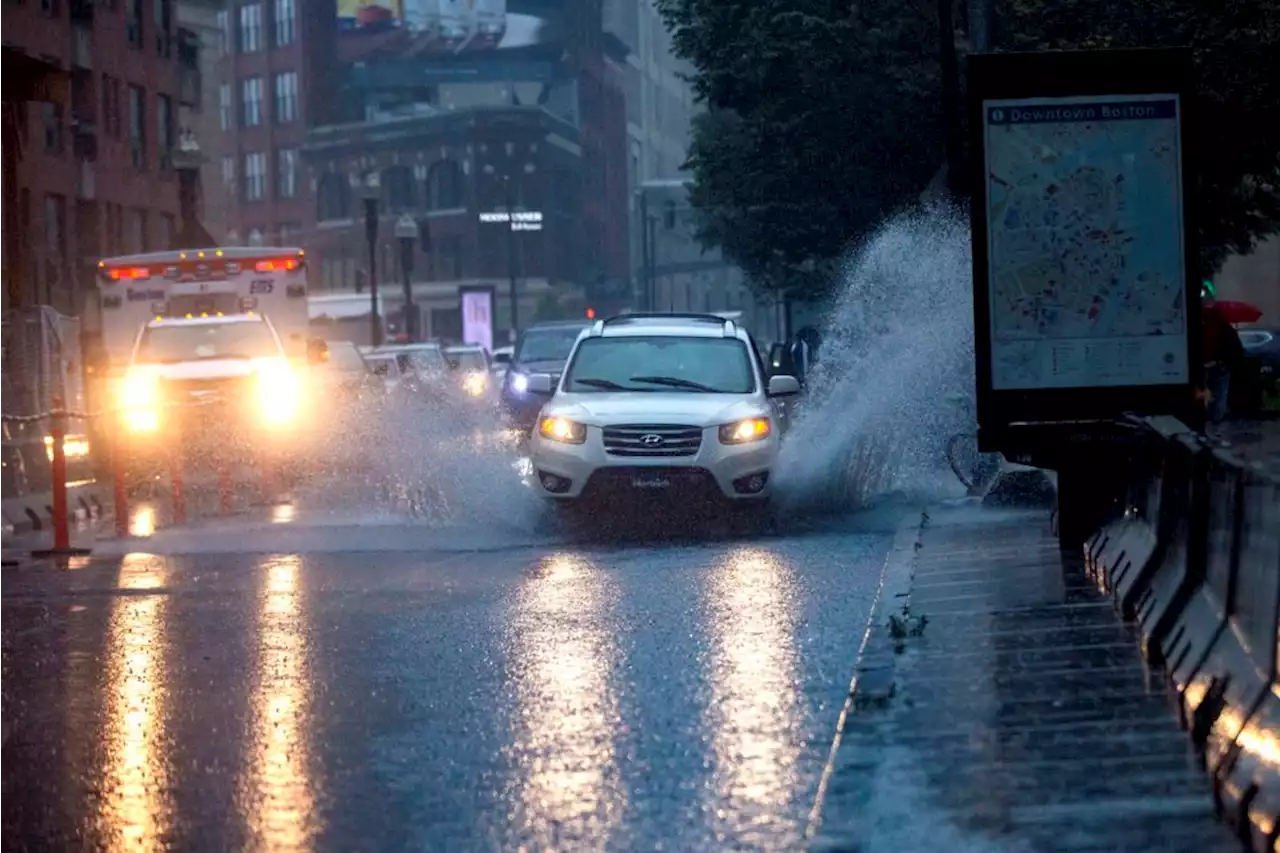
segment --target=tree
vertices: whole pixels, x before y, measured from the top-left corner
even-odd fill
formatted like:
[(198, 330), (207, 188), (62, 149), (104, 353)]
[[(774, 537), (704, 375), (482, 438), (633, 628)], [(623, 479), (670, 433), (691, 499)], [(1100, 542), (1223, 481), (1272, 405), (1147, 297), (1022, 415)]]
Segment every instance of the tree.
[(1187, 202), (1197, 204), (1203, 275), (1213, 275), (1230, 252), (1248, 253), (1258, 238), (1280, 231), (1280, 68), (1280, 5), (1273, 0), (1226, 0), (1216, 3), (1179, 0), (994, 0), (995, 45), (1002, 50), (1113, 49), (1136, 47), (1189, 47), (1193, 52), (1199, 89), (1194, 142), (1200, 154), (1197, 160), (1199, 175), (1197, 191)]
[(936, 8), (929, 0), (868, 0), (855, 4), (805, 0), (780, 5), (756, 0), (656, 0), (679, 56), (692, 64), (692, 91), (707, 111), (695, 121), (688, 163), (694, 178), (690, 199), (699, 212), (699, 237), (705, 244), (717, 246), (763, 290), (819, 297), (844, 249), (903, 205), (915, 199), (937, 169), (942, 150)]

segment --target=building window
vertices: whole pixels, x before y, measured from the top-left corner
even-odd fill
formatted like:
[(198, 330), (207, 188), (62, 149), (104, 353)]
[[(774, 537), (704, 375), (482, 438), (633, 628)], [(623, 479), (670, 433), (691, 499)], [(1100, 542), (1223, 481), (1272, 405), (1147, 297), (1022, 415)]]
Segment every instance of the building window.
[(233, 126), (233, 112), (232, 91), (230, 83), (224, 83), (219, 86), (219, 106), (220, 128), (223, 132), (230, 132)]
[(146, 166), (145, 111), (145, 92), (142, 87), (130, 85), (128, 89), (129, 115), (129, 138), (131, 158), (134, 167), (143, 170)]
[(278, 227), (278, 237), (275, 244), (284, 247), (288, 247), (291, 240), (300, 235), (302, 231), (302, 227), (300, 223), (292, 222), (280, 223)]
[(221, 177), (224, 189), (229, 196), (235, 196), (236, 178), (236, 158), (232, 156), (224, 156), (221, 161)]
[(157, 148), (161, 161), (161, 169), (167, 169), (172, 168), (172, 156), (174, 129), (174, 118), (171, 98), (166, 95), (157, 95)]
[(160, 220), (160, 250), (166, 250), (172, 248), (176, 232), (176, 221), (174, 216), (170, 214), (162, 214)]
[(428, 173), (427, 182), (428, 209), (433, 210), (456, 209), (463, 207), (462, 194), (462, 178), (460, 169), (457, 163), (451, 160), (443, 160), (432, 165)]
[(142, 23), (143, 17), (142, 0), (127, 0), (126, 11), (126, 39), (130, 47), (137, 49), (142, 48)]
[(390, 167), (383, 172), (380, 182), (386, 191), (386, 201), (390, 211), (398, 213), (413, 209), (417, 200), (416, 188), (413, 173), (408, 166), (399, 165)]
[(147, 230), (147, 214), (145, 210), (132, 208), (128, 210), (127, 237), (127, 252), (132, 253), (146, 252), (149, 248)]
[(46, 237), (46, 247), (51, 256), (59, 261), (66, 256), (66, 200), (62, 195), (49, 194), (45, 196), (44, 222)]
[(63, 120), (63, 113), (61, 104), (49, 102), (41, 102), (41, 115), (43, 128), (45, 152), (52, 155), (59, 155), (63, 153), (64, 145)]
[(288, 148), (277, 151), (278, 194), (280, 198), (294, 198), (297, 194), (297, 174), (298, 154), (297, 149)]
[(244, 161), (243, 179), (244, 187), (244, 197), (246, 201), (255, 201), (263, 199), (265, 195), (266, 177), (266, 154), (261, 152), (245, 154)]
[(261, 125), (262, 116), (263, 81), (261, 77), (252, 77), (242, 80), (242, 106), (243, 110), (242, 119), (243, 126), (249, 127)]
[(275, 75), (275, 96), (274, 115), (276, 123), (287, 123), (297, 120), (297, 74), (294, 70)]
[(295, 36), (295, 23), (296, 13), (294, 0), (275, 0), (274, 7), (274, 18), (275, 40), (276, 46), (283, 46), (293, 43)]
[(226, 56), (231, 54), (233, 42), (232, 35), (231, 18), (230, 13), (226, 10), (219, 10), (216, 14), (216, 25), (219, 31), (218, 42), (219, 56)]
[(158, 56), (169, 57), (172, 52), (172, 40), (171, 36), (172, 22), (172, 0), (154, 0), (154, 25), (156, 33), (156, 43)]
[(339, 174), (329, 173), (320, 177), (317, 187), (317, 220), (322, 221), (344, 219), (350, 217), (351, 212), (350, 188), (345, 177)]
[(247, 245), (252, 246), (260, 246), (264, 245), (264, 234), (261, 228), (250, 228), (247, 237)]
[(256, 3), (239, 7), (239, 50), (243, 53), (252, 53), (262, 49), (262, 25), (261, 4)]

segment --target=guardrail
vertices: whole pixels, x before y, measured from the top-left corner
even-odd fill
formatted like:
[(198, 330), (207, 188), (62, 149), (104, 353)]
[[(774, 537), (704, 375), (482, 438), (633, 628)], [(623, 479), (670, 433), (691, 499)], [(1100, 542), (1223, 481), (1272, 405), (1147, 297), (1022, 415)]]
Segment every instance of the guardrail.
[(1277, 671), (1277, 650), (1280, 645), (1280, 475), (1258, 463), (1248, 463), (1170, 418), (1138, 421), (1127, 503), (1123, 516), (1103, 526), (1084, 546), (1089, 576), (1111, 597), (1119, 613), (1140, 626), (1142, 651), (1148, 663), (1163, 670), (1172, 689), (1175, 712), (1211, 779), (1216, 809), (1249, 849), (1273, 851), (1280, 835), (1280, 682)]
[[(68, 422), (91, 423), (120, 414), (125, 410), (113, 408), (91, 413), (66, 410), (60, 398), (54, 397), (51, 411), (30, 415), (3, 414), (0, 418), (6, 424), (26, 426), (47, 422), (49, 426), (50, 485), (51, 503), (49, 513), (53, 535), (52, 547), (33, 551), (34, 556), (70, 556), (87, 554), (90, 550), (71, 546), (70, 525), (72, 516), (68, 494)], [(128, 436), (123, 429), (105, 429), (102, 433), (110, 436), (109, 446), (113, 512), (116, 536), (125, 537), (129, 531), (128, 479), (131, 455)], [(165, 431), (169, 448), (166, 453), (172, 504), (172, 521), (177, 524), (186, 523), (187, 515), (184, 468), (187, 459), (175, 425)], [(215, 459), (220, 515), (231, 513), (233, 488), (231, 449), (225, 448)], [(205, 400), (160, 404), (153, 408), (166, 410), (223, 407), (229, 402), (219, 396)], [(270, 465), (261, 465), (258, 470), (265, 488), (269, 488), (274, 474)]]

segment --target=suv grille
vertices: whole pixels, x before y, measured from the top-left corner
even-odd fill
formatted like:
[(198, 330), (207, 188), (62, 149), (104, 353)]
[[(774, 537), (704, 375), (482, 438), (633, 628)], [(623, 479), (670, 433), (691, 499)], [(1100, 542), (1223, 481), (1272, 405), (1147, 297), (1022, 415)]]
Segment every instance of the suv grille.
[(631, 457), (679, 457), (696, 455), (700, 448), (703, 431), (701, 427), (678, 425), (641, 425), (613, 425), (603, 429), (603, 441), (607, 453), (614, 456)]

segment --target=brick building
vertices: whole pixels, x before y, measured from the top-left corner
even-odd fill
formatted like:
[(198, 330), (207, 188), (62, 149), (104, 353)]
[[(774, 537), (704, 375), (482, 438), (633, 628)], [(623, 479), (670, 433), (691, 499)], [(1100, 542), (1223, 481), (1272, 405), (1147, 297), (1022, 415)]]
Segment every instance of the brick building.
[(228, 0), (216, 16), (221, 36), (217, 101), (207, 108), (217, 112), (217, 126), (223, 135), (217, 154), (218, 194), (226, 206), (224, 242), (234, 244), (287, 244), (301, 242), (300, 235), (314, 223), (314, 204), (310, 183), (301, 165), (300, 152), (309, 126), (327, 121), (333, 96), (332, 78), (338, 66), (332, 53), (336, 26), (334, 0), (312, 0), (303, 15), (303, 0)]
[[(412, 276), (446, 329), (459, 284), (491, 284), (505, 293), (517, 278), (525, 323), (547, 305), (550, 294), (574, 291), (608, 280), (625, 282), (629, 273), (624, 95), (602, 57), (607, 48), (598, 0), (512, 0), (494, 22), (475, 24), (462, 42), (411, 21), (368, 20), (369, 9), (329, 0), (308, 3), (306, 18), (298, 17), (294, 0), (231, 1), (222, 16), (226, 49), (218, 106), (222, 127), (235, 137), (222, 156), (221, 173), (236, 198), (228, 241), (301, 244), (312, 252), (312, 291), (349, 290), (363, 285), (369, 270), (361, 204), (369, 174), (380, 178), (380, 280), (399, 282), (399, 257), (392, 234), (396, 218), (407, 213), (420, 228)], [(526, 221), (517, 232), (493, 219), (509, 206), (526, 218), (537, 213), (538, 225)]]
[(173, 0), (6, 0), (3, 9), (3, 218), (5, 307), (48, 303), (66, 314), (80, 313), (84, 290), (92, 284), (93, 265), (101, 255), (166, 248), (183, 224), (178, 172), (186, 165), (179, 147), (179, 113), (182, 105), (199, 103), (198, 51), (176, 22)]

